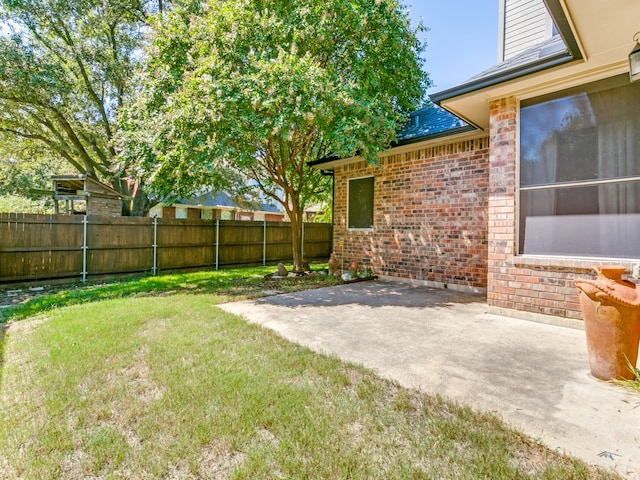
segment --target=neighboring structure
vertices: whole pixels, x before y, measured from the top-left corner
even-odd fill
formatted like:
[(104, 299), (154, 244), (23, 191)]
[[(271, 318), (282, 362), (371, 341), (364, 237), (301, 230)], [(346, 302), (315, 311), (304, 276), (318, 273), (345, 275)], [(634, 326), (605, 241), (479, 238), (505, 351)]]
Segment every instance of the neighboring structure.
[(124, 196), (110, 187), (86, 175), (61, 175), (52, 177), (53, 185), (53, 195), (56, 215), (60, 213), (60, 202), (63, 202), (63, 210), (65, 214), (78, 214), (116, 216), (122, 216), (122, 203)]
[[(186, 219), (229, 220), (254, 221), (281, 222), (288, 221), (288, 215), (275, 205), (267, 203), (255, 204), (240, 200), (235, 200), (227, 194), (220, 193), (213, 197), (209, 193), (190, 199), (181, 199), (171, 205), (161, 204), (154, 206), (149, 213), (149, 217)], [(318, 216), (323, 214), (325, 206), (313, 205), (304, 210), (304, 222), (314, 222)]]
[[(366, 165), (362, 158), (316, 160), (315, 166), (334, 173), (335, 184), (334, 249), (337, 255), (372, 267), (381, 275), (463, 290), (485, 291), (492, 312), (556, 322), (550, 315), (577, 319), (581, 317), (574, 279), (589, 274), (594, 266), (612, 262), (631, 269), (640, 263), (640, 133), (640, 83), (629, 83), (628, 55), (634, 46), (633, 35), (640, 30), (640, 2), (603, 2), (599, 0), (545, 0), (545, 5), (556, 25), (545, 39), (464, 83), (431, 96), (438, 106), (417, 112), (399, 136), (399, 145), (380, 155), (380, 166)], [(539, 1), (520, 2), (505, 0), (505, 12), (512, 5), (537, 7)], [(518, 28), (527, 33), (526, 21)], [(503, 49), (512, 47), (510, 39)]]
[(189, 199), (182, 199), (170, 205), (159, 204), (153, 207), (148, 216), (162, 218), (191, 219), (226, 220), (238, 220), (280, 222), (287, 220), (285, 214), (273, 205), (265, 203), (258, 205), (251, 205), (245, 202), (237, 201), (225, 194), (220, 193), (213, 197), (210, 193)]
[(304, 209), (303, 217), (303, 221), (311, 223), (312, 222), (322, 222), (324, 221), (319, 219), (325, 212), (328, 207), (324, 205), (320, 205), (316, 204), (317, 205), (312, 205)]

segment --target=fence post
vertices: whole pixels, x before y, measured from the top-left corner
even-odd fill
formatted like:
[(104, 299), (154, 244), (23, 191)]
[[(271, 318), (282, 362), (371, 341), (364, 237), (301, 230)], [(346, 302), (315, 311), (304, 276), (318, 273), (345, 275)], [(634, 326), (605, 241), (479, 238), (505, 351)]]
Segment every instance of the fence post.
[(301, 243), (301, 248), (302, 260), (306, 259), (305, 258), (304, 245), (305, 234), (304, 219), (302, 220)]
[(266, 251), (267, 231), (267, 227), (266, 218), (263, 222), (263, 266), (266, 266)]
[(157, 272), (157, 217), (154, 217), (154, 221), (153, 226), (154, 226), (153, 237), (153, 276), (156, 276)]
[(82, 283), (86, 283), (87, 271), (87, 215), (85, 214), (83, 218), (83, 236), (82, 251), (83, 257), (82, 278)]
[(219, 235), (220, 223), (219, 225), (220, 220), (216, 218), (216, 239), (215, 260), (215, 270), (217, 271), (219, 268)]

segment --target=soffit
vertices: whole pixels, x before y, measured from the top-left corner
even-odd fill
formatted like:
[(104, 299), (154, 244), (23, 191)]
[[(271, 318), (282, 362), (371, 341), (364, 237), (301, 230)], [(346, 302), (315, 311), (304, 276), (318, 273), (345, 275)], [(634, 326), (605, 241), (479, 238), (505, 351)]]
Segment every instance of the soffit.
[(609, 58), (614, 61), (625, 60), (634, 45), (633, 38), (634, 34), (640, 30), (640, 3), (636, 0), (563, 0), (565, 12), (574, 26), (574, 31), (588, 59), (602, 57)]
[(584, 59), (537, 72), (460, 95), (441, 100), (440, 105), (470, 123), (487, 130), (489, 126), (489, 101), (511, 95), (519, 99), (529, 98), (596, 80), (628, 71), (628, 55), (635, 44), (633, 40), (634, 34), (640, 30), (640, 1), (636, 0), (546, 0), (553, 17), (563, 14), (564, 18), (556, 19), (556, 23), (565, 23), (571, 31), (563, 32), (564, 36), (572, 34)]

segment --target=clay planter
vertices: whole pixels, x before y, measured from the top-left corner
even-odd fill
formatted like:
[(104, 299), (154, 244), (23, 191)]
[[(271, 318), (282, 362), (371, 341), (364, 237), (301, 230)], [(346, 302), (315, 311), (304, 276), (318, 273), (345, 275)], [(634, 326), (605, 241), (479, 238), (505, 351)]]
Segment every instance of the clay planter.
[(640, 294), (635, 284), (621, 279), (626, 267), (608, 266), (596, 267), (597, 280), (581, 279), (575, 281), (579, 294), (581, 308), (583, 312), (590, 366), (592, 375), (602, 380), (625, 379), (633, 379), (634, 375), (629, 368), (629, 363), (634, 367), (637, 361), (640, 338)]

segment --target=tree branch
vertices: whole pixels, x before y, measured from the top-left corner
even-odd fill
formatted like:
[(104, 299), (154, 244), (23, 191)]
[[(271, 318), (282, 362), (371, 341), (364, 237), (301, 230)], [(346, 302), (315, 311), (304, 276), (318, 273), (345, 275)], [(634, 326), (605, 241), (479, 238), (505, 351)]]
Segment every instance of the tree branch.
[(89, 155), (76, 134), (71, 124), (67, 120), (62, 113), (58, 111), (55, 107), (48, 107), (53, 113), (55, 118), (73, 145), (85, 165), (86, 170), (86, 174), (91, 176), (96, 177), (95, 168), (95, 164)]
[(48, 138), (42, 135), (37, 134), (33, 134), (17, 130), (4, 127), (0, 127), (0, 131), (7, 133), (27, 139), (37, 140), (45, 144), (51, 148), (57, 153), (74, 166), (79, 172), (84, 172), (84, 170), (80, 164), (78, 163), (65, 151)]

